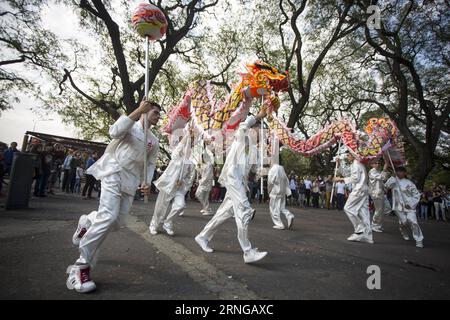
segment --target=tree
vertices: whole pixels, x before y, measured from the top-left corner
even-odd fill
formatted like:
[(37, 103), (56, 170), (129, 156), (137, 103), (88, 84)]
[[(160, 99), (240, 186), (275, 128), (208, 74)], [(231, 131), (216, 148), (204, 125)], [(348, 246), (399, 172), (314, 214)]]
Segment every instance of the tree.
[(280, 153), (280, 164), (284, 166), (285, 170), (288, 175), (292, 172), (297, 175), (304, 176), (312, 174), (310, 169), (310, 165), (311, 159), (303, 157), (296, 153), (288, 149), (282, 149)]
[(38, 73), (44, 72), (50, 72), (58, 67), (54, 62), (62, 61), (65, 57), (61, 52), (58, 43), (54, 34), (44, 28), (41, 23), (41, 10), (47, 1), (21, 0), (8, 0), (2, 2), (0, 6), (0, 15), (2, 22), (0, 25), (0, 44), (1, 48), (0, 63), (0, 111), (11, 108), (13, 103), (19, 102), (19, 97), (20, 93), (32, 93), (38, 91), (39, 84), (35, 81), (33, 76), (26, 75), (27, 72), (34, 71)]
[[(281, 37), (282, 47), (284, 54), (284, 65), (287, 70), (291, 69), (295, 70), (292, 80), (293, 84), (289, 90), (289, 95), (292, 107), (287, 125), (290, 127), (294, 127), (305, 109), (309, 101), (314, 80), (326, 56), (334, 45), (339, 41), (361, 27), (362, 23), (354, 20), (350, 15), (353, 5), (353, 1), (345, 1), (341, 2), (331, 1), (311, 1), (303, 0), (298, 5), (291, 1), (287, 1), (279, 0), (279, 7), (284, 18), (279, 25), (279, 36)], [(311, 40), (314, 44), (314, 48), (318, 50), (308, 52), (312, 54), (318, 53), (314, 59), (305, 59), (303, 47), (305, 38)], [(299, 26), (299, 21), (303, 16), (309, 25), (305, 26), (306, 30), (312, 30), (309, 32), (302, 31)], [(289, 24), (288, 30), (294, 34), (291, 42), (284, 29)], [(326, 31), (320, 32), (321, 29)]]
[[(373, 75), (376, 79), (369, 88), (360, 84), (356, 85), (359, 90), (359, 95), (350, 95), (352, 100), (349, 104), (367, 103), (376, 105), (392, 119), (396, 121), (399, 130), (414, 149), (418, 157), (415, 173), (419, 189), (423, 187), (427, 176), (435, 165), (436, 149), (442, 133), (450, 131), (450, 91), (448, 85), (448, 70), (450, 58), (449, 53), (445, 48), (448, 42), (450, 14), (448, 3), (440, 2), (430, 4), (418, 3), (414, 1), (390, 1), (382, 8), (380, 28), (372, 29), (365, 24), (364, 33), (365, 39), (372, 50), (369, 61)], [(363, 12), (367, 12), (370, 1), (359, 1), (358, 6)]]

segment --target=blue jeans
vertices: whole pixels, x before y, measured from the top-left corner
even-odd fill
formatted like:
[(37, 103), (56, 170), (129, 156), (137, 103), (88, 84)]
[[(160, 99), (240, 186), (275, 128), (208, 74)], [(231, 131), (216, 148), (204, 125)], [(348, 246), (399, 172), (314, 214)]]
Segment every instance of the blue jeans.
[(426, 204), (421, 204), (420, 207), (420, 215), (421, 219), (427, 219), (428, 213), (428, 205)]
[(44, 196), (46, 193), (46, 189), (48, 181), (49, 175), (50, 174), (42, 174), (37, 177), (36, 178), (34, 191), (34, 195), (37, 196)]
[(81, 180), (80, 178), (76, 178), (74, 188), (74, 192), (78, 194), (79, 192), (80, 194), (81, 184)]
[(339, 210), (343, 210), (344, 206), (345, 195), (344, 194), (338, 193), (337, 196), (337, 209)]

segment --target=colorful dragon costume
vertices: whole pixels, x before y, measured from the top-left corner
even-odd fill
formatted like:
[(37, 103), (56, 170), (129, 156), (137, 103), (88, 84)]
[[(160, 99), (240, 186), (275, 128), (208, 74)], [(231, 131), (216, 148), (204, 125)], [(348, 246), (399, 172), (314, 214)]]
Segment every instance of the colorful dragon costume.
[(163, 131), (171, 135), (174, 130), (184, 128), (188, 122), (192, 121), (194, 127), (201, 132), (203, 137), (211, 139), (213, 132), (220, 132), (224, 134), (236, 129), (240, 122), (245, 119), (249, 111), (243, 102), (244, 96), (244, 90), (248, 90), (252, 98), (258, 98), (262, 97), (269, 114), (268, 120), (270, 133), (276, 136), (283, 145), (306, 156), (310, 156), (321, 152), (340, 140), (354, 156), (364, 162), (381, 156), (383, 151), (388, 149), (395, 164), (399, 164), (404, 162), (403, 144), (398, 130), (394, 122), (388, 118), (373, 118), (369, 120), (364, 132), (358, 131), (355, 125), (348, 120), (339, 120), (331, 123), (307, 140), (297, 139), (275, 114), (280, 105), (279, 92), (287, 91), (289, 84), (288, 74), (264, 62), (257, 61), (253, 64), (247, 65), (247, 72), (242, 74), (240, 82), (234, 86), (232, 92), (223, 100), (215, 101), (214, 88), (209, 81), (198, 81), (191, 83), (181, 102), (169, 112)]
[(388, 151), (392, 160), (395, 165), (402, 165), (405, 161), (403, 143), (395, 122), (388, 118), (373, 118), (369, 119), (364, 131), (358, 131), (353, 123), (348, 120), (340, 120), (330, 123), (324, 128), (306, 140), (298, 139), (293, 136), (288, 128), (274, 115), (269, 123), (269, 129), (272, 134), (278, 137), (281, 143), (294, 151), (302, 154), (306, 156), (310, 156), (321, 152), (325, 149), (336, 143), (340, 140), (356, 158), (365, 163), (373, 159), (381, 157), (384, 151)]
[(248, 72), (241, 74), (241, 80), (237, 85), (233, 86), (232, 91), (224, 100), (217, 101), (214, 96), (214, 88), (209, 81), (202, 80), (191, 83), (182, 100), (178, 105), (171, 110), (167, 118), (167, 122), (162, 131), (171, 134), (177, 129), (184, 128), (187, 123), (192, 119), (193, 125), (205, 135), (210, 136), (211, 132), (218, 131), (225, 132), (231, 130), (235, 130), (239, 124), (249, 114), (249, 109), (242, 103), (244, 98), (244, 90), (248, 90), (252, 98), (263, 98), (264, 103), (270, 111), (276, 111), (280, 105), (278, 96), (278, 92), (287, 91), (289, 85), (289, 81), (287, 73), (280, 71), (276, 68), (264, 62), (258, 61), (253, 64), (246, 65), (247, 71)]

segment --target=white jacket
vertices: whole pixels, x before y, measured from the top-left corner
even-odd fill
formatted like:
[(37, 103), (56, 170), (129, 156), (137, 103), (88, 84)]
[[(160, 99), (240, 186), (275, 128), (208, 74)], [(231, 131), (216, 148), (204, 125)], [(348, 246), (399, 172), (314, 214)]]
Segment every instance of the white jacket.
[(351, 193), (356, 196), (361, 195), (368, 195), (368, 176), (365, 167), (362, 163), (355, 159), (352, 164), (350, 170), (350, 176), (344, 179), (346, 184), (352, 184), (352, 189)]
[(199, 170), (200, 174), (200, 178), (198, 188), (197, 187), (198, 192), (207, 192), (211, 190), (213, 186), (214, 178), (214, 173), (213, 164), (203, 163), (200, 168)]
[(190, 146), (188, 145), (190, 137), (189, 135), (185, 135), (184, 137), (177, 145), (174, 149), (172, 154), (172, 158), (168, 166), (164, 172), (154, 184), (161, 191), (163, 191), (170, 196), (174, 196), (178, 191), (184, 194), (191, 188), (195, 175), (195, 167), (193, 161), (189, 158), (190, 149), (189, 151)]
[[(121, 191), (133, 196), (141, 181), (143, 181), (144, 161), (144, 150), (143, 146), (144, 138), (144, 130), (140, 121), (134, 121), (127, 116), (123, 115), (110, 127), (109, 134), (113, 139), (106, 148), (104, 155), (89, 168), (86, 173), (93, 175), (96, 179), (100, 180), (109, 175), (120, 172), (121, 180)], [(147, 182), (151, 184), (159, 151), (159, 142), (155, 135), (148, 129), (148, 136), (147, 151), (148, 159)]]
[(413, 182), (406, 178), (402, 179), (397, 179), (400, 185), (400, 189), (396, 177), (391, 177), (386, 181), (385, 186), (388, 189), (392, 189), (393, 207), (392, 205), (393, 210), (400, 211), (415, 210), (416, 207), (420, 200), (420, 194)]
[(246, 137), (248, 137), (248, 129), (252, 127), (256, 122), (255, 116), (248, 116), (246, 121), (240, 124), (235, 135), (235, 138), (228, 153), (219, 178), (219, 183), (225, 186), (232, 185), (239, 187), (244, 186), (245, 189), (248, 189), (248, 175), (251, 170), (256, 171), (258, 159), (256, 147), (253, 143), (249, 142), (249, 151), (246, 155)]
[(271, 198), (282, 197), (291, 195), (291, 189), (289, 185), (289, 180), (286, 174), (283, 166), (276, 164), (274, 164), (268, 173), (268, 188)]
[(369, 171), (369, 193), (373, 200), (374, 199), (379, 199), (384, 198), (385, 191), (384, 184), (388, 177), (388, 173), (385, 171), (378, 171), (377, 169), (373, 168)]

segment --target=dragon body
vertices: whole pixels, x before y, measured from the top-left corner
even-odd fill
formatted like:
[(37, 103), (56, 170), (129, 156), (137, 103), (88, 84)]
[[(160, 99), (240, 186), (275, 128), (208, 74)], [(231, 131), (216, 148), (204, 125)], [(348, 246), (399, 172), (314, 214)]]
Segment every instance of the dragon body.
[(339, 141), (358, 159), (364, 163), (381, 156), (383, 152), (389, 150), (393, 162), (398, 165), (404, 163), (404, 152), (402, 139), (394, 122), (388, 118), (373, 118), (369, 119), (364, 131), (357, 130), (355, 125), (350, 120), (338, 120), (330, 123), (321, 130), (306, 140), (296, 138), (291, 134), (289, 129), (275, 116), (269, 123), (269, 128), (272, 134), (278, 137), (281, 143), (296, 152), (309, 156), (319, 153)]
[(182, 100), (168, 115), (168, 119), (163, 131), (170, 134), (175, 130), (184, 127), (188, 121), (193, 120), (195, 127), (206, 134), (209, 131), (218, 131), (235, 130), (241, 121), (246, 118), (249, 112), (248, 106), (243, 103), (244, 97), (244, 90), (249, 90), (250, 97), (255, 98), (264, 97), (265, 103), (270, 110), (276, 111), (279, 107), (280, 103), (277, 93), (283, 91), (287, 91), (289, 84), (289, 80), (287, 74), (264, 62), (258, 61), (253, 64), (247, 65), (247, 72), (242, 74), (240, 82), (233, 86), (231, 93), (224, 100), (216, 100), (214, 94), (214, 88), (209, 81), (200, 80), (191, 83)]
[(404, 162), (403, 144), (398, 130), (394, 122), (388, 118), (374, 118), (370, 119), (364, 131), (357, 130), (355, 125), (350, 120), (336, 120), (306, 140), (296, 138), (279, 118), (275, 114), (280, 105), (279, 92), (287, 91), (289, 84), (288, 72), (283, 72), (268, 64), (257, 60), (255, 63), (247, 65), (247, 72), (242, 74), (239, 82), (232, 87), (232, 91), (225, 99), (217, 100), (214, 93), (214, 87), (209, 81), (199, 80), (190, 84), (181, 102), (170, 111), (163, 131), (171, 135), (174, 130), (184, 128), (188, 123), (192, 123), (193, 127), (202, 133), (202, 137), (212, 138), (211, 132), (227, 132), (235, 130), (241, 121), (245, 119), (249, 112), (249, 104), (244, 104), (244, 91), (247, 90), (251, 97), (257, 99), (263, 97), (264, 104), (268, 111), (268, 121), (270, 133), (278, 138), (283, 145), (305, 156), (310, 156), (321, 152), (338, 141), (342, 142), (354, 156), (364, 162), (381, 156), (383, 151), (390, 149), (394, 162), (398, 164)]

